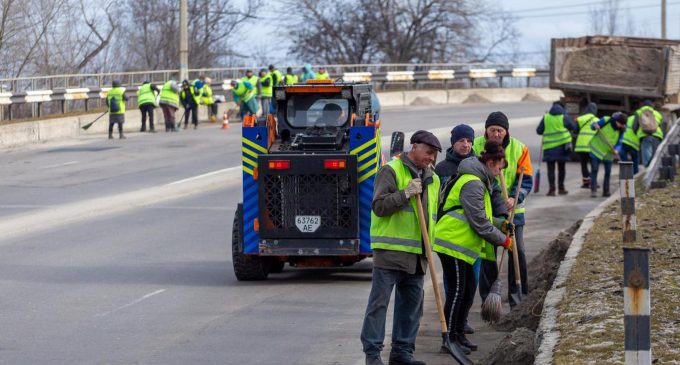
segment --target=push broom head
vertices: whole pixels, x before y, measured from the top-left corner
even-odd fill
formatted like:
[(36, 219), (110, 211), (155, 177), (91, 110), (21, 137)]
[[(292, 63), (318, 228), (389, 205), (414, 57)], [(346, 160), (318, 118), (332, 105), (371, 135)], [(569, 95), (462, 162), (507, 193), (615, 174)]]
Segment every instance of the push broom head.
[(498, 322), (500, 320), (502, 311), (501, 290), (501, 284), (500, 280), (496, 280), (493, 284), (489, 293), (484, 302), (482, 306), (481, 315), (483, 321), (490, 324)]

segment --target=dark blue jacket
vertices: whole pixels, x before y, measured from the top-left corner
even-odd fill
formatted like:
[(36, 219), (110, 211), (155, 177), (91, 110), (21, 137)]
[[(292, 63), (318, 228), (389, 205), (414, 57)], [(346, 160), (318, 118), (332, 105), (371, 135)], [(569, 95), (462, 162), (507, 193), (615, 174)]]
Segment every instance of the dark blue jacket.
[[(567, 144), (544, 150), (542, 160), (547, 162), (552, 161), (569, 161), (572, 148), (571, 143)], [(563, 108), (558, 104), (553, 104), (553, 105), (548, 113), (554, 116), (563, 115), (563, 125), (568, 130), (578, 132), (578, 127), (566, 114)], [(536, 130), (537, 134), (543, 135), (545, 127), (543, 118), (542, 118)]]

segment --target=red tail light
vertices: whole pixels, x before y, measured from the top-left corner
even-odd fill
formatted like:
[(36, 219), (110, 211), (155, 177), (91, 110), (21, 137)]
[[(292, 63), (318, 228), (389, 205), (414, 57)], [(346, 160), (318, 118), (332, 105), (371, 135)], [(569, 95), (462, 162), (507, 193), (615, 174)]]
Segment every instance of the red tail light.
[(324, 160), (324, 168), (333, 170), (344, 169), (346, 168), (346, 160), (340, 159), (335, 159), (331, 160)]
[(269, 160), (268, 165), (269, 169), (274, 170), (286, 170), (290, 168), (290, 161), (288, 160)]

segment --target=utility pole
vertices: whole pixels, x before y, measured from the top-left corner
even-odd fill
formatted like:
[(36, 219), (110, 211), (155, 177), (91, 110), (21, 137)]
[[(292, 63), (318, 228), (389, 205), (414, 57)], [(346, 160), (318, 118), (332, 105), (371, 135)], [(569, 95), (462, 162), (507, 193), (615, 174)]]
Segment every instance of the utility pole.
[(662, 0), (661, 3), (661, 38), (665, 39), (666, 37), (666, 8), (667, 2), (666, 0)]
[(188, 25), (187, 4), (187, 0), (180, 0), (180, 39), (179, 56), (180, 60), (179, 65), (179, 81), (188, 80)]

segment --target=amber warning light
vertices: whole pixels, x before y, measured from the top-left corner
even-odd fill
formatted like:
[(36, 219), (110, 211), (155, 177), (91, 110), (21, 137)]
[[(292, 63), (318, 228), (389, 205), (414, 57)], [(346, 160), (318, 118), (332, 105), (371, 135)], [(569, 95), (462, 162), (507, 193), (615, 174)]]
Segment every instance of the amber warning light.
[(288, 160), (272, 160), (268, 162), (268, 166), (270, 170), (286, 170), (290, 168), (290, 161)]
[(324, 168), (327, 169), (337, 170), (340, 169), (345, 169), (346, 167), (346, 161), (341, 159), (335, 159), (331, 160), (324, 160)]

